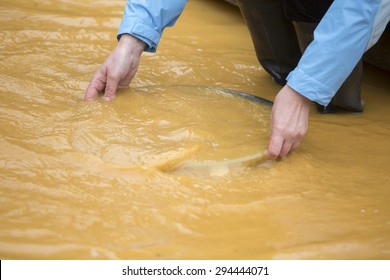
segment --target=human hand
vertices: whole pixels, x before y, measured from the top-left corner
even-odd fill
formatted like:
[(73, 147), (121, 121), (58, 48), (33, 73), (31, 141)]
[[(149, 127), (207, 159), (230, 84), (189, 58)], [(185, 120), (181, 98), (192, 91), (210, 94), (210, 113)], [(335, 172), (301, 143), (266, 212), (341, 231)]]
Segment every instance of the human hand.
[(107, 58), (103, 64), (97, 71), (92, 78), (86, 92), (84, 100), (88, 101), (97, 98), (99, 92), (104, 91), (104, 99), (108, 101), (114, 98), (118, 87), (127, 87), (131, 82), (137, 71), (141, 55), (145, 47), (145, 43), (142, 41), (128, 34), (123, 34), (120, 39), (117, 46)]
[(308, 119), (310, 107), (310, 100), (305, 97), (286, 85), (282, 89), (277, 95), (275, 99), (271, 114), (271, 136), (268, 151), (270, 158), (275, 159), (285, 157), (290, 152), (296, 149), (307, 132), (308, 124)]

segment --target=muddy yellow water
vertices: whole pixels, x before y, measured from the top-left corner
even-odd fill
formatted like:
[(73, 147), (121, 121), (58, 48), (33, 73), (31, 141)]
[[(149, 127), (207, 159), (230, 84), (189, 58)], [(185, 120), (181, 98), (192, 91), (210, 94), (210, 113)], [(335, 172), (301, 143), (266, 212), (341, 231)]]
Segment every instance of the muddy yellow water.
[(130, 88), (121, 91), (113, 102), (83, 102), (84, 91), (92, 75), (116, 44), (116, 32), (121, 19), (125, 1), (25, 0), (0, 0), (0, 259), (302, 259), (389, 259), (390, 255), (390, 92), (389, 74), (366, 64), (363, 89), (366, 111), (362, 114), (319, 115), (313, 106), (308, 134), (298, 151), (281, 161), (271, 162), (263, 159), (247, 164), (253, 157), (262, 153), (268, 144), (270, 106), (229, 93), (223, 89), (242, 91), (273, 100), (279, 88), (258, 64), (249, 35), (238, 10), (222, 1), (191, 0), (175, 27), (166, 29), (157, 54), (143, 54), (139, 71)]

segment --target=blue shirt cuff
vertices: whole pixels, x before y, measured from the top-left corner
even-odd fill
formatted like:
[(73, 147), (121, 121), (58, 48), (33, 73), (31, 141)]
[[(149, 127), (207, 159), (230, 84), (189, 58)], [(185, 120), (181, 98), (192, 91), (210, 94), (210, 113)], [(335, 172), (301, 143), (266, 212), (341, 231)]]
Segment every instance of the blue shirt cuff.
[(325, 106), (328, 105), (332, 98), (336, 93), (334, 89), (325, 85), (312, 77), (308, 75), (298, 66), (287, 76), (287, 84), (293, 89), (310, 100)]
[(161, 33), (160, 33), (154, 29), (147, 25), (142, 23), (133, 21), (129, 18), (124, 18), (122, 21), (118, 31), (117, 39), (119, 40), (122, 34), (129, 34), (141, 40), (147, 44), (144, 51), (149, 52), (156, 52), (157, 47), (161, 37)]

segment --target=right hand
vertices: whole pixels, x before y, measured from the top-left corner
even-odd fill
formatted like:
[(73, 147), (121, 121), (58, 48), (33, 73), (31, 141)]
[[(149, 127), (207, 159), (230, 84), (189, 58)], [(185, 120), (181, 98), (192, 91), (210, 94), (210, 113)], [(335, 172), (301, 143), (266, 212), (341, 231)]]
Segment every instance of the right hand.
[(120, 39), (117, 46), (107, 58), (101, 67), (97, 71), (92, 78), (88, 87), (84, 99), (87, 101), (97, 98), (99, 92), (104, 92), (104, 99), (108, 101), (114, 98), (118, 87), (126, 87), (129, 85), (136, 73), (139, 65), (140, 58), (146, 44), (137, 38), (127, 34), (123, 34)]

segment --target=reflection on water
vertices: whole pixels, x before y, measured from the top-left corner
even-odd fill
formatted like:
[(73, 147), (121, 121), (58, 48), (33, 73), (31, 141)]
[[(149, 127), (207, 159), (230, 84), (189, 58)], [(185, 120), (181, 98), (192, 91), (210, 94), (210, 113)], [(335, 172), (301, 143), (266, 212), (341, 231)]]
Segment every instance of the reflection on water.
[(251, 259), (266, 258), (298, 259), (331, 258), (388, 259), (390, 255), (390, 179), (388, 173), (390, 162), (390, 117), (387, 113), (390, 102), (390, 86), (387, 73), (367, 65), (363, 93), (366, 104), (364, 114), (319, 115), (313, 109), (308, 135), (300, 149), (285, 160), (255, 167), (243, 168), (217, 176), (162, 172), (185, 159), (225, 161), (260, 152), (267, 146), (269, 108), (235, 97), (205, 92), (196, 87), (172, 91), (163, 85), (203, 85), (240, 90), (272, 100), (278, 88), (258, 65), (248, 33), (237, 10), (222, 1), (192, 0), (175, 27), (166, 30), (157, 54), (145, 54), (132, 88), (120, 92), (114, 102), (83, 102), (84, 91), (93, 73), (116, 43), (115, 37), (123, 9), (124, 1), (79, 1), (67, 0), (27, 1), (3, 0), (0, 4), (0, 93), (3, 98), (0, 107), (0, 258), (28, 259), (33, 258), (85, 259), (146, 258), (180, 259), (207, 258)]

